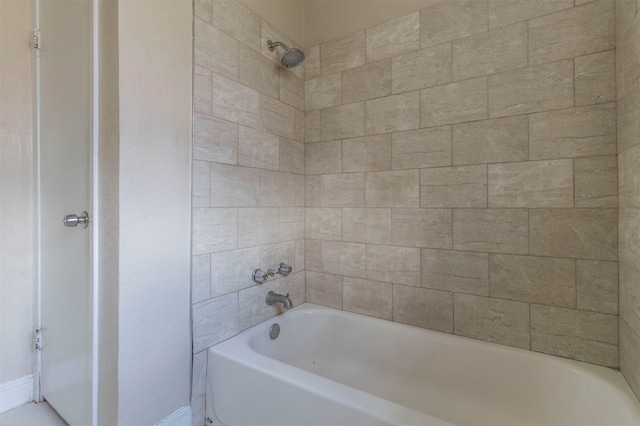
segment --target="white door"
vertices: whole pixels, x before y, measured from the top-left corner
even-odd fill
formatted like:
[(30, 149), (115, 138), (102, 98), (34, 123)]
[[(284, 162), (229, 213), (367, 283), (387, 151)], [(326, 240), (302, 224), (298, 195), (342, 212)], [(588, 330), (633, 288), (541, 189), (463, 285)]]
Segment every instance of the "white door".
[(92, 213), (91, 199), (92, 83), (92, 4), (90, 0), (38, 0), (39, 27), (41, 36), (39, 50), (39, 89), (38, 93), (39, 117), (40, 201), (41, 251), (41, 316), (43, 343), (41, 358), (42, 396), (72, 425), (92, 425), (92, 383), (93, 365), (92, 342), (92, 280), (91, 259), (93, 222), (88, 226), (66, 227), (63, 223), (63, 216), (70, 214)]

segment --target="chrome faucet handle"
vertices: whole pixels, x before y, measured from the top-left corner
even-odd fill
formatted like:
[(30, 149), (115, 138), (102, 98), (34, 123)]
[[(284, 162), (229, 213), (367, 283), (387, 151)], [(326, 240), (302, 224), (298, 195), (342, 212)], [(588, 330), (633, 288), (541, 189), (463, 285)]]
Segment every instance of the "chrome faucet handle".
[(278, 273), (285, 276), (290, 274), (292, 271), (293, 270), (291, 266), (283, 262), (279, 264), (278, 269)]
[(252, 277), (253, 281), (259, 284), (262, 284), (267, 281), (268, 277), (268, 273), (263, 271), (260, 269), (255, 269), (252, 274)]

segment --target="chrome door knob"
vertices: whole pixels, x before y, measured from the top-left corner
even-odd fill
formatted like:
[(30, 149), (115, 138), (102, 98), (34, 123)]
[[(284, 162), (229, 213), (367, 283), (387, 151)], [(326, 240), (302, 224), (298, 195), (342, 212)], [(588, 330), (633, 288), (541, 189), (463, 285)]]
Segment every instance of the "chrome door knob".
[(84, 225), (83, 228), (87, 228), (89, 221), (89, 217), (88, 212), (84, 211), (79, 215), (73, 214), (69, 214), (65, 216), (63, 220), (64, 226), (69, 227), (76, 227), (79, 225)]

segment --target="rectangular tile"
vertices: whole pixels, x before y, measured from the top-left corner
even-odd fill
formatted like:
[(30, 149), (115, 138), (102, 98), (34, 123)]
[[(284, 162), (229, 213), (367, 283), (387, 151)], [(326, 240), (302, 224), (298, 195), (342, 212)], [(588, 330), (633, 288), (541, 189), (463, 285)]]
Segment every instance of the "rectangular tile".
[(445, 166), (450, 166), (452, 153), (451, 140), (451, 126), (439, 127), (392, 133), (392, 169), (406, 169), (425, 168)]
[(453, 333), (453, 293), (410, 286), (398, 285), (393, 285), (393, 321), (415, 326), (449, 333)]
[(618, 207), (618, 162), (616, 156), (605, 156), (603, 157), (595, 157), (579, 158), (574, 160), (575, 174), (575, 207)]
[(335, 275), (306, 271), (306, 298), (307, 302), (338, 309), (342, 309), (343, 303), (343, 277)]
[(320, 175), (304, 176), (304, 193), (305, 207), (320, 207)]
[(265, 304), (265, 294), (270, 291), (279, 292), (279, 282), (276, 280), (239, 291), (238, 295), (239, 303), (239, 322), (241, 330), (247, 329), (276, 315), (281, 312), (282, 308), (279, 304), (269, 305)]
[(304, 139), (305, 143), (314, 142), (320, 141), (320, 110), (314, 110), (316, 111), (305, 112), (304, 117)]
[(245, 85), (263, 93), (273, 98), (279, 98), (280, 92), (280, 66), (269, 60), (258, 52), (241, 44), (239, 47), (239, 82)]
[(194, 63), (194, 86), (193, 90), (194, 102), (194, 112), (209, 115), (212, 113), (212, 99), (211, 80), (212, 76), (211, 71)]
[(640, 142), (637, 137), (640, 132), (640, 120), (637, 119), (640, 112), (640, 80), (637, 80), (629, 90), (620, 94), (617, 103), (618, 112), (617, 121), (617, 152), (621, 153), (630, 148), (639, 144)]
[(279, 207), (279, 240), (284, 241), (300, 239), (304, 239), (304, 207)]
[(587, 54), (605, 50), (615, 47), (615, 29), (614, 0), (599, 0), (577, 7), (534, 19), (529, 22), (529, 62), (533, 65)]
[(287, 172), (299, 174), (304, 174), (304, 166), (305, 162), (304, 149), (304, 143), (284, 138), (279, 138), (279, 170), (283, 172)]
[(366, 278), (366, 245), (353, 243), (333, 241), (322, 241), (322, 267), (324, 272), (340, 275), (361, 278)]
[(278, 241), (279, 234), (278, 225), (278, 208), (272, 207), (267, 207), (263, 208), (242, 208), (238, 209), (237, 229), (238, 239), (238, 248), (257, 246), (264, 244), (274, 243)]
[(336, 173), (341, 173), (342, 153), (342, 142), (338, 140), (336, 141), (331, 141), (305, 144), (305, 172), (307, 175)]
[(618, 266), (617, 262), (594, 261), (588, 260), (577, 260), (576, 272), (577, 274), (577, 309), (613, 314), (618, 314)]
[(192, 167), (192, 207), (209, 207), (210, 197), (210, 162), (194, 160)]
[(454, 296), (454, 307), (455, 311), (454, 324), (454, 333), (459, 335), (529, 350), (530, 344), (530, 331), (529, 304), (525, 303), (457, 293)]
[(342, 79), (340, 73), (335, 73), (305, 81), (305, 95), (304, 99), (305, 103), (305, 110), (308, 111), (336, 106), (341, 104), (342, 94)]
[(391, 142), (391, 134), (374, 136), (368, 136), (360, 138), (348, 139), (343, 140), (342, 145), (342, 172), (371, 171), (391, 170), (391, 164), (392, 151)]
[[(285, 263), (296, 269), (295, 261), (296, 251), (296, 245), (295, 241), (284, 241), (266, 245), (259, 246), (259, 262), (263, 270), (270, 268), (277, 269), (281, 262)], [(277, 276), (274, 278), (279, 278), (282, 276)]]
[(239, 130), (239, 164), (243, 166), (275, 170), (279, 170), (279, 136), (266, 131), (254, 129), (240, 125)]
[(620, 369), (626, 379), (636, 394), (640, 393), (640, 365), (638, 365), (636, 354), (640, 352), (640, 335), (621, 318), (620, 321), (619, 350), (620, 357), (619, 361), (620, 365)]
[(250, 248), (214, 253), (211, 256), (211, 296), (216, 297), (250, 287), (255, 285), (251, 277), (252, 272), (257, 268), (261, 267), (260, 260), (260, 247), (252, 247)]
[(305, 107), (305, 81), (300, 78), (288, 69), (280, 68), (280, 100), (292, 106), (298, 110), (304, 111)]
[(280, 136), (291, 139), (295, 138), (295, 109), (292, 107), (284, 103), (265, 95), (261, 95), (261, 115), (262, 125), (265, 130)]
[(465, 166), (425, 169), (420, 171), (420, 201), (421, 207), (487, 207), (487, 166), (483, 165)]
[(415, 52), (393, 57), (391, 66), (392, 90), (393, 94), (426, 88), (451, 82), (452, 68), (452, 62), (451, 43), (446, 43), (440, 45), (424, 49)]
[(418, 170), (404, 170), (401, 171), (368, 172), (366, 176), (366, 207), (419, 207), (419, 175)]
[(390, 320), (392, 319), (392, 285), (388, 283), (384, 283), (375, 281), (344, 277), (343, 280), (343, 310)]
[[(343, 208), (343, 241), (376, 244), (391, 244), (391, 209), (371, 208)], [(380, 280), (385, 281), (378, 278), (373, 278)]]
[(489, 267), (488, 254), (445, 250), (422, 249), (421, 255), (422, 277), (422, 286), (434, 289), (485, 296), (489, 296)]
[(548, 14), (561, 10), (574, 7), (574, 2), (571, 0), (544, 0), (540, 1), (522, 0), (489, 0), (489, 27), (494, 28), (499, 27), (517, 22), (525, 21), (529, 19)]
[(600, 52), (575, 58), (575, 102), (576, 106), (604, 103), (616, 101), (616, 86), (615, 82), (616, 54), (616, 50), (609, 50), (604, 52)]
[(259, 171), (251, 168), (215, 163), (211, 163), (210, 168), (210, 207), (255, 207), (259, 205), (260, 182), (259, 181)]
[(392, 242), (394, 245), (418, 247), (445, 248), (451, 248), (452, 244), (452, 215), (450, 209), (400, 209), (394, 208), (392, 211)]
[(525, 302), (567, 307), (576, 307), (576, 268), (574, 260), (568, 259), (505, 255), (491, 254), (490, 259), (490, 297), (514, 300)]
[(334, 41), (320, 45), (320, 63), (321, 75), (327, 75), (365, 64), (365, 31), (363, 30), (350, 36)]
[(492, 163), (499, 163), (513, 161), (523, 161), (528, 159), (528, 116), (511, 117), (458, 124), (453, 126), (453, 164), (458, 165)]
[(260, 17), (240, 2), (229, 1), (225, 0), (212, 0), (212, 22), (215, 27), (255, 50), (260, 51), (261, 33), (260, 35), (261, 26)]
[(618, 316), (538, 305), (531, 305), (531, 350), (578, 360), (614, 368), (618, 366)]
[(531, 247), (531, 254), (547, 256), (570, 257), (599, 260), (617, 260), (618, 231), (617, 222), (617, 209), (538, 209), (530, 211), (531, 231), (530, 243)]
[(392, 283), (416, 286), (420, 286), (421, 280), (421, 269), (420, 248), (390, 246), (384, 245), (367, 245), (367, 278), (380, 281)]
[(315, 46), (306, 48), (305, 51), (305, 61), (303, 62), (305, 79), (312, 79), (320, 77), (320, 44)]
[(212, 112), (215, 117), (254, 128), (260, 127), (260, 94), (255, 90), (216, 74), (212, 75)]
[(210, 259), (210, 255), (193, 256), (191, 258), (191, 303), (194, 304), (209, 299), (211, 296), (211, 280)]
[(207, 351), (202, 351), (193, 355), (192, 368), (192, 401), (194, 397), (204, 396), (206, 389), (207, 356)]
[(363, 136), (365, 135), (365, 103), (361, 102), (324, 109), (320, 111), (320, 139), (324, 141)]
[(237, 247), (237, 209), (201, 208), (193, 208), (192, 251), (192, 255), (198, 255), (233, 249)]
[(224, 33), (199, 19), (194, 19), (194, 63), (214, 72), (234, 80), (238, 79), (239, 62), (238, 46), (238, 42)]
[(489, 102), (489, 114), (491, 118), (515, 115), (562, 108), (572, 107), (574, 99), (573, 60), (534, 66), (506, 72), (501, 74), (489, 76), (488, 80)]
[(305, 274), (304, 269), (303, 271), (289, 275), (289, 276), (278, 279), (279, 285), (279, 294), (289, 294), (294, 306), (298, 306), (306, 301)]
[(604, 104), (536, 114), (532, 114), (529, 119), (530, 155), (531, 159), (579, 157), (616, 154), (616, 104)]
[(434, 5), (421, 10), (421, 47), (431, 46), (472, 35), (481, 32), (487, 31), (488, 27), (488, 2), (483, 0), (454, 0), (440, 2)]
[(377, 99), (366, 101), (366, 134), (370, 135), (415, 129), (420, 128), (420, 97), (419, 92), (415, 91), (402, 94), (389, 96)]
[(299, 207), (304, 207), (305, 203), (305, 180), (303, 175), (296, 174), (294, 177), (294, 206)]
[(506, 71), (528, 66), (527, 53), (527, 22), (522, 22), (496, 29), (453, 42), (452, 48), (453, 80), (461, 80)]
[(290, 173), (285, 173), (274, 171), (260, 170), (260, 206), (265, 207), (281, 207), (294, 205), (295, 189), (295, 176)]
[(240, 332), (238, 310), (238, 293), (231, 293), (231, 294), (199, 303), (193, 305), (193, 332), (194, 338), (193, 345), (195, 353), (203, 350), (239, 333)]
[(574, 185), (573, 160), (548, 160), (512, 163), (494, 164), (488, 166), (488, 194), (490, 207), (527, 207), (531, 208), (542, 207), (573, 207), (574, 197)]
[(640, 208), (640, 175), (637, 170), (640, 170), (640, 144), (618, 154), (618, 171), (619, 187), (618, 189), (620, 196), (619, 200), (621, 208)]
[(324, 207), (363, 207), (365, 202), (365, 177), (363, 173), (340, 174), (322, 175), (320, 178), (320, 205)]
[(529, 232), (528, 228), (529, 214), (527, 210), (521, 209), (488, 209), (484, 210), (466, 209), (453, 209), (453, 248), (457, 250), (463, 250), (513, 254), (529, 254)]
[(416, 50), (420, 49), (420, 15), (418, 11), (386, 22), (377, 26), (371, 27), (366, 30), (366, 62), (373, 62)]
[[(302, 110), (294, 109), (294, 130), (295, 136), (293, 139), (298, 142), (305, 142), (305, 135), (306, 121), (305, 114)], [(287, 102), (284, 98), (283, 101)], [(302, 86), (303, 91), (304, 86)]]
[(487, 119), (487, 78), (482, 78), (475, 79), (438, 86), (421, 90), (421, 127), (431, 127), (462, 122)]
[(321, 239), (342, 240), (342, 212), (340, 208), (307, 208), (305, 214), (305, 238)]
[(391, 94), (391, 81), (392, 76), (391, 65), (391, 60), (389, 59), (346, 70), (342, 72), (342, 102), (346, 104), (375, 98), (385, 96)]

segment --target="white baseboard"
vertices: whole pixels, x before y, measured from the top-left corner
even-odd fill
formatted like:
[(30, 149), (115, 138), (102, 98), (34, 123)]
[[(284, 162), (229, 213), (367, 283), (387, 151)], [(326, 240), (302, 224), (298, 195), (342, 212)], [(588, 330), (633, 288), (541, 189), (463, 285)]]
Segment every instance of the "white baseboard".
[(188, 405), (177, 410), (154, 425), (155, 426), (192, 426), (192, 418), (191, 407)]
[(28, 375), (15, 380), (0, 384), (0, 414), (13, 409), (32, 401), (33, 401), (33, 375)]

